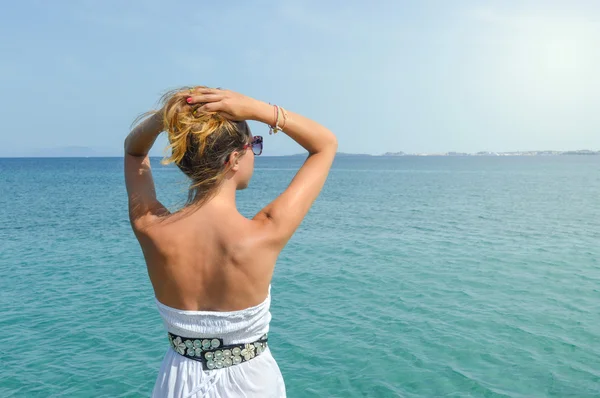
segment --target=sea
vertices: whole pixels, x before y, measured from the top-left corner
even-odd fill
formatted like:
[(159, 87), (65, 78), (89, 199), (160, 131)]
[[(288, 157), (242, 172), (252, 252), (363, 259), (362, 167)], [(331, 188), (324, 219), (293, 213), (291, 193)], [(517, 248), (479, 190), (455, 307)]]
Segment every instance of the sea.
[[(272, 284), (270, 347), (284, 377), (289, 397), (600, 397), (600, 156), (466, 157), (363, 157), (341, 156), (336, 159), (322, 193), (278, 260)], [(0, 397), (146, 397), (150, 395), (163, 357), (170, 346), (157, 310), (142, 253), (129, 224), (122, 158), (0, 158)], [(238, 192), (239, 211), (250, 218), (283, 191), (305, 160), (300, 157), (258, 157), (250, 188)], [(187, 182), (178, 168), (160, 165), (160, 158), (151, 158), (158, 198), (173, 211), (185, 203)]]

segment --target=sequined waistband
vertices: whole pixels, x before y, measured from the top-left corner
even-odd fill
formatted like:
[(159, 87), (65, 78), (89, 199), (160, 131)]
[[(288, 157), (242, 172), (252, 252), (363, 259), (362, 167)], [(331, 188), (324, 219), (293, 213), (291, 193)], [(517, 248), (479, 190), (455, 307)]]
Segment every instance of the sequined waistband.
[(250, 343), (240, 344), (224, 345), (222, 339), (218, 338), (192, 338), (179, 336), (167, 331), (171, 346), (177, 353), (190, 359), (202, 362), (204, 368), (210, 370), (215, 369), (219, 369), (235, 365), (248, 361), (264, 352), (267, 347), (268, 336), (266, 334), (256, 341)]

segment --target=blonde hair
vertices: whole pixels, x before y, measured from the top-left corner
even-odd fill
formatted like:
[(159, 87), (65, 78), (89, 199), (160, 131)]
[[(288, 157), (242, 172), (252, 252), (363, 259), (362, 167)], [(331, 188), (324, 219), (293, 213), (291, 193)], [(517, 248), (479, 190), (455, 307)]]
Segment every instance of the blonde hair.
[[(215, 194), (231, 166), (231, 162), (226, 163), (231, 153), (236, 150), (242, 152), (245, 144), (250, 143), (251, 134), (246, 121), (237, 122), (226, 119), (216, 112), (204, 112), (199, 110), (203, 103), (190, 105), (186, 101), (194, 87), (184, 87), (169, 91), (162, 96), (160, 100), (163, 112), (164, 129), (167, 133), (169, 144), (164, 151), (171, 149), (171, 155), (162, 159), (161, 164), (166, 165), (173, 163), (177, 165), (183, 173), (191, 179), (186, 205), (194, 203), (203, 203)], [(150, 111), (139, 118), (154, 114), (159, 111)]]

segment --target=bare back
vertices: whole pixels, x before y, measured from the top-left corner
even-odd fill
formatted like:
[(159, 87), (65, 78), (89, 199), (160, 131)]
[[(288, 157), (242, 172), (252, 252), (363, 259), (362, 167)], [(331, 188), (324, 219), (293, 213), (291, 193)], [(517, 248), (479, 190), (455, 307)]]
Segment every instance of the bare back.
[(192, 213), (183, 215), (175, 220), (162, 223), (147, 233), (136, 233), (142, 247), (156, 298), (165, 305), (185, 310), (228, 311), (240, 310), (259, 304), (266, 298), (277, 258), (281, 250), (269, 238), (264, 223), (259, 220), (249, 220), (237, 212), (209, 204)]

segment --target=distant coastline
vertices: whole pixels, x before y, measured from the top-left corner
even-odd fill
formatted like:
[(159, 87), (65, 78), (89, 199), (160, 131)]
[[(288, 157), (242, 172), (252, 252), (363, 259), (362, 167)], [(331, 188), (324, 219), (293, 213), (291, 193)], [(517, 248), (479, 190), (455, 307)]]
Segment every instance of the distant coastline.
[[(416, 156), (446, 156), (450, 157), (469, 156), (550, 156), (573, 155), (600, 155), (600, 151), (584, 150), (577, 150), (575, 151), (523, 151), (501, 152), (490, 152), (484, 151), (475, 153), (455, 152), (429, 153), (416, 153), (394, 152), (388, 152), (379, 155), (361, 154), (357, 154), (338, 152), (336, 156), (367, 157), (393, 157)], [(296, 155), (287, 155), (290, 156), (303, 156), (306, 154), (298, 154)]]
[(600, 151), (585, 150), (567, 151), (550, 151), (523, 151), (501, 152), (489, 152), (485, 151), (474, 153), (453, 152), (439, 153), (418, 153), (410, 154), (402, 152), (388, 152), (378, 156), (549, 156), (572, 155), (600, 155)]

